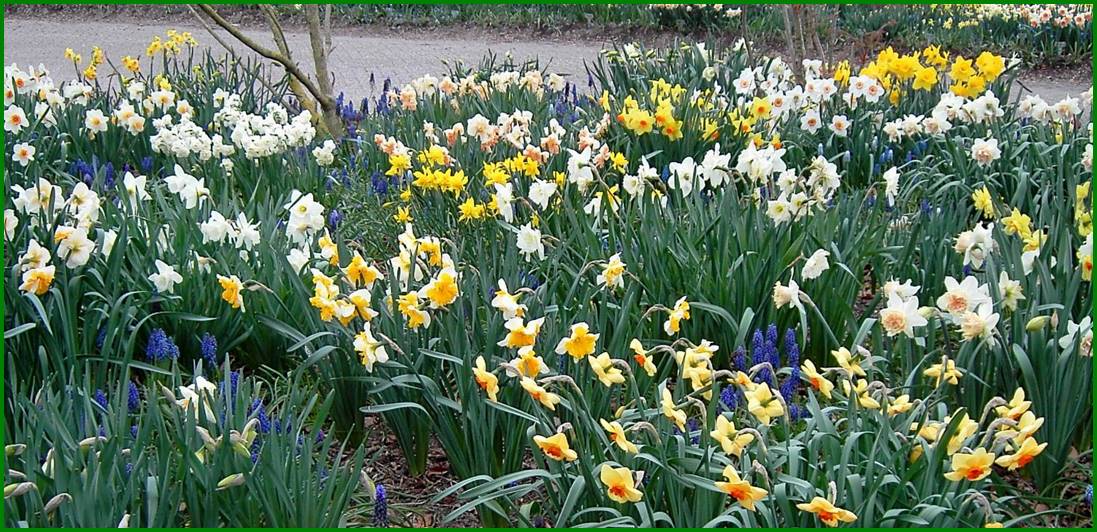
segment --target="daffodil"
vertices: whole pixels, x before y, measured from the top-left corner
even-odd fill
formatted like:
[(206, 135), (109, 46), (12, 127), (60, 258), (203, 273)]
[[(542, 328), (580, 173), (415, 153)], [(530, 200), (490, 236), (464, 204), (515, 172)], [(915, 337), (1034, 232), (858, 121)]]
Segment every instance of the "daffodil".
[(951, 465), (951, 470), (944, 475), (946, 479), (953, 481), (959, 481), (963, 480), (972, 481), (976, 481), (981, 480), (989, 476), (992, 471), (992, 465), (995, 460), (995, 455), (980, 447), (973, 452), (969, 453), (957, 453), (952, 456)]
[(935, 385), (940, 386), (942, 382), (946, 382), (952, 385), (957, 385), (959, 379), (963, 376), (963, 372), (956, 366), (955, 361), (945, 357), (942, 362), (933, 365), (923, 371), (923, 375), (930, 378), (935, 379)]
[(784, 409), (781, 403), (774, 394), (767, 383), (761, 383), (752, 389), (745, 391), (744, 394), (748, 401), (747, 409), (753, 415), (764, 425), (769, 425), (772, 418), (784, 415)]
[(218, 274), (217, 278), (222, 289), (221, 298), (225, 301), (230, 304), (233, 309), (238, 309), (243, 313), (245, 310), (242, 293), (243, 289), (243, 284), (236, 275), (224, 276)]
[(451, 268), (445, 268), (439, 272), (437, 276), (421, 289), (419, 293), (419, 297), (426, 298), (430, 303), (430, 308), (443, 308), (449, 305), (455, 301), (459, 295), (459, 288), (457, 284), (458, 274)]
[(727, 464), (722, 473), (727, 481), (719, 481), (715, 482), (716, 488), (733, 498), (744, 508), (750, 511), (755, 511), (755, 503), (765, 498), (768, 492), (764, 489), (753, 486), (748, 482), (740, 478), (737, 472), (733, 466)]
[(685, 432), (685, 424), (687, 417), (685, 411), (676, 408), (672, 393), (667, 389), (663, 387), (661, 394), (661, 406), (664, 416), (676, 425), (679, 431)]
[(649, 377), (654, 377), (656, 373), (657, 369), (649, 354), (643, 347), (638, 339), (632, 339), (629, 346), (633, 351), (633, 358), (638, 365), (644, 370)]
[(371, 289), (375, 281), (381, 276), (381, 272), (376, 268), (365, 260), (359, 253), (355, 252), (350, 262), (347, 267), (343, 269), (344, 274), (347, 280), (357, 287), (363, 287), (367, 289)]
[(560, 340), (555, 350), (556, 354), (562, 354), (566, 353), (574, 359), (578, 360), (591, 354), (594, 353), (596, 345), (599, 335), (590, 333), (588, 325), (584, 322), (571, 325), (571, 335)]
[(841, 347), (837, 350), (831, 351), (832, 356), (834, 356), (840, 367), (851, 377), (856, 376), (865, 377), (866, 373), (860, 364), (861, 356), (854, 356), (846, 347)]
[(1016, 425), (1012, 427), (1006, 427), (1000, 430), (997, 436), (1002, 436), (1011, 437), (1015, 443), (1020, 443), (1035, 434), (1042, 426), (1044, 422), (1044, 418), (1037, 418), (1033, 412), (1029, 411), (1021, 415), (1016, 421)]
[(610, 441), (617, 445), (622, 450), (628, 453), (637, 453), (638, 449), (636, 445), (628, 440), (624, 429), (620, 423), (616, 421), (610, 422), (600, 418), (600, 423), (603, 428), (608, 434)]
[(613, 500), (619, 503), (636, 502), (640, 501), (643, 497), (643, 493), (636, 489), (632, 471), (626, 467), (614, 468), (607, 464), (603, 464), (600, 471), (600, 479), (603, 485), (606, 487), (608, 496)]
[(507, 336), (497, 344), (502, 347), (517, 348), (534, 345), (545, 318), (540, 318), (526, 322), (520, 317), (515, 317), (506, 321), (504, 325), (508, 332)]
[(19, 289), (28, 294), (42, 295), (46, 293), (54, 280), (55, 272), (55, 266), (49, 265), (36, 268), (29, 269), (22, 273), (22, 282)]
[(1012, 471), (1023, 468), (1042, 452), (1047, 445), (1047, 443), (1038, 444), (1034, 438), (1028, 437), (1017, 447), (1012, 454), (1002, 456), (996, 459), (995, 463)]
[(522, 377), (521, 381), (521, 385), (526, 392), (535, 400), (550, 410), (555, 411), (556, 405), (560, 403), (561, 399), (557, 394), (548, 391), (530, 377)]
[(847, 379), (842, 381), (843, 388), (846, 394), (851, 398), (856, 397), (859, 405), (863, 408), (872, 410), (881, 408), (879, 402), (870, 395), (868, 391), (869, 383), (863, 379), (857, 379), (855, 383), (851, 384)]
[(532, 346), (524, 346), (518, 349), (518, 356), (510, 361), (510, 364), (514, 369), (507, 368), (508, 375), (515, 377), (528, 377), (535, 378), (549, 370), (543, 359), (537, 355)]
[(908, 394), (903, 394), (892, 400), (891, 400), (887, 407), (887, 412), (889, 416), (895, 416), (907, 412), (913, 407), (913, 403), (911, 403), (910, 398)]
[(475, 366), (473, 369), (474, 379), (478, 386), (487, 393), (489, 400), (493, 401), (497, 401), (497, 395), (499, 390), (498, 379), (494, 374), (487, 370), (485, 361), (483, 356), (478, 356), (475, 362)]
[(987, 187), (985, 186), (973, 192), (971, 196), (975, 209), (980, 212), (985, 219), (994, 219), (996, 215), (995, 209), (993, 203), (992, 197)]
[(362, 330), (356, 335), (354, 341), (354, 349), (359, 354), (362, 365), (366, 368), (367, 372), (372, 372), (374, 364), (387, 362), (389, 358), (383, 343), (373, 336), (370, 323), (366, 322)]
[(801, 367), (801, 373), (811, 386), (814, 389), (828, 399), (831, 399), (831, 393), (834, 387), (833, 383), (817, 371), (814, 363), (810, 360), (805, 360)]
[(797, 508), (803, 511), (815, 514), (823, 523), (829, 527), (836, 527), (840, 522), (849, 523), (856, 521), (857, 516), (851, 512), (836, 506), (826, 499), (816, 496), (808, 503), (801, 503), (797, 504)]
[(558, 433), (552, 436), (548, 437), (537, 435), (533, 437), (535, 443), (547, 457), (557, 461), (575, 461), (578, 457), (577, 452), (571, 449), (568, 441), (564, 433)]
[(722, 414), (716, 416), (715, 428), (708, 434), (720, 444), (723, 451), (726, 454), (739, 457), (747, 445), (754, 441), (754, 435), (747, 433), (743, 434), (739, 434), (733, 422), (724, 415)]
[(670, 310), (668, 318), (663, 325), (664, 331), (669, 335), (673, 335), (678, 333), (680, 329), (680, 325), (681, 321), (690, 319), (690, 306), (684, 296), (677, 300), (673, 308)]
[(620, 254), (613, 254), (603, 267), (603, 271), (597, 276), (596, 281), (599, 285), (611, 289), (615, 289), (623, 286), (623, 276), (625, 272), (626, 266), (620, 259)]
[(416, 329), (420, 327), (429, 327), (431, 321), (431, 317), (429, 313), (421, 309), (420, 304), (420, 298), (417, 292), (409, 292), (400, 296), (398, 300), (398, 310), (407, 319), (407, 326), (411, 329)]
[(1024, 237), (1032, 232), (1031, 219), (1029, 216), (1022, 213), (1017, 208), (1013, 208), (1011, 214), (1001, 219), (1003, 230), (1007, 235), (1017, 235)]
[(608, 353), (602, 353), (596, 357), (592, 356), (586, 358), (599, 381), (608, 388), (615, 384), (620, 384), (625, 382), (625, 378), (621, 369), (615, 367), (614, 362)]
[(1018, 387), (1015, 391), (1009, 402), (1005, 405), (996, 407), (996, 414), (1000, 417), (1016, 421), (1025, 413), (1028, 411), (1031, 405), (1031, 401), (1027, 401), (1025, 392), (1022, 388)]

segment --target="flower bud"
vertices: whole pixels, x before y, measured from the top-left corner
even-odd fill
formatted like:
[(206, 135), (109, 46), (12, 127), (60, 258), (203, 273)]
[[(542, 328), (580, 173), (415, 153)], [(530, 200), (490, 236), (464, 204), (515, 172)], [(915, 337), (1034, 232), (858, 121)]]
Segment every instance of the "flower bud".
[(43, 507), (43, 514), (48, 515), (55, 511), (63, 504), (72, 501), (72, 497), (67, 493), (60, 493), (49, 500)]
[(1036, 316), (1028, 321), (1025, 327), (1026, 331), (1031, 332), (1035, 332), (1039, 330), (1043, 329), (1049, 324), (1051, 320), (1051, 316)]
[(219, 491), (243, 485), (245, 481), (245, 477), (243, 473), (238, 473), (227, 476), (218, 482), (216, 490)]
[(29, 491), (37, 489), (36, 485), (31, 482), (20, 482), (5, 486), (4, 491), (4, 498), (7, 499), (21, 496), (29, 492)]

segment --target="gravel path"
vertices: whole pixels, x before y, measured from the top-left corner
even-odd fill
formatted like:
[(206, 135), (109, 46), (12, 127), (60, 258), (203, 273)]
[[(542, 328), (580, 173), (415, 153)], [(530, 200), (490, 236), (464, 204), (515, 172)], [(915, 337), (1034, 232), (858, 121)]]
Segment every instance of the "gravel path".
[[(333, 38), (335, 49), (330, 60), (336, 88), (356, 100), (371, 94), (368, 78), (374, 74), (378, 85), (387, 77), (400, 84), (427, 73), (438, 75), (446, 70), (445, 61), (460, 61), (474, 66), (489, 51), (500, 55), (509, 53), (517, 60), (537, 58), (551, 70), (581, 83), (585, 75), (584, 60), (593, 60), (606, 43), (544, 40), (528, 41), (507, 40), (505, 35), (485, 33), (475, 35), (461, 30), (454, 31), (452, 37), (442, 31), (411, 31), (378, 35), (368, 35), (352, 30), (339, 30)], [(101, 46), (114, 61), (124, 55), (141, 55), (152, 36), (169, 28), (192, 32), (202, 46), (211, 46), (219, 55), (223, 51), (213, 38), (188, 16), (175, 26), (162, 23), (116, 22), (6, 16), (4, 22), (4, 64), (45, 64), (53, 70), (57, 79), (69, 79), (72, 75), (63, 58), (65, 48), (70, 47), (88, 57), (92, 46)], [(1023, 82), (1028, 89), (1053, 102), (1068, 95), (1077, 96), (1091, 86), (1090, 80), (1049, 78), (1045, 75), (1028, 77)], [(288, 32), (287, 39), (292, 50), (309, 50), (307, 34)], [(262, 43), (273, 46), (269, 32), (248, 29), (247, 34)], [(311, 56), (299, 53), (297, 60), (307, 67), (311, 64)], [(240, 53), (246, 49), (226, 38)]]
[[(446, 71), (445, 61), (476, 65), (489, 51), (501, 56), (509, 52), (515, 60), (539, 59), (543, 65), (548, 60), (549, 69), (571, 79), (586, 79), (583, 61), (594, 59), (602, 47), (600, 43), (555, 42), (551, 41), (509, 42), (501, 38), (478, 39), (462, 36), (447, 38), (411, 31), (406, 38), (394, 35), (370, 36), (341, 31), (333, 36), (334, 51), (330, 59), (336, 87), (356, 99), (369, 95), (369, 76), (374, 73), (378, 87), (387, 76), (397, 83), (404, 83), (425, 74), (440, 75)], [(170, 28), (192, 32), (200, 46), (213, 48), (217, 55), (225, 51), (205, 30), (191, 19), (177, 25), (149, 25), (127, 22), (64, 22), (48, 19), (4, 17), (4, 64), (44, 64), (54, 72), (55, 79), (68, 79), (74, 75), (62, 56), (69, 46), (87, 58), (93, 45), (101, 47), (115, 63), (124, 55), (143, 55), (146, 46), (153, 36)], [(310, 50), (307, 34), (286, 32), (290, 50)], [(272, 48), (273, 43), (269, 32), (248, 29), (247, 35)], [(294, 57), (307, 70), (311, 70), (311, 55), (299, 51)], [(241, 53), (247, 49), (224, 34), (224, 40)]]

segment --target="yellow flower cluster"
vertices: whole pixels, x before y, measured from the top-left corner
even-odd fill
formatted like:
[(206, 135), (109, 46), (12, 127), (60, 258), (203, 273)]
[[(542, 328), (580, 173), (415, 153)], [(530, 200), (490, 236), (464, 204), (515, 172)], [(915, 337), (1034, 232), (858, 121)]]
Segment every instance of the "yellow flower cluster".
[(940, 50), (937, 46), (932, 45), (912, 54), (900, 55), (889, 47), (879, 53), (874, 61), (868, 63), (861, 69), (860, 74), (877, 80), (886, 89), (893, 104), (897, 103), (903, 93), (900, 85), (909, 83), (910, 89), (925, 91), (931, 90), (938, 85), (946, 74), (951, 82), (949, 90), (956, 95), (971, 98), (978, 96), (986, 90), (988, 84), (996, 80), (1006, 69), (1005, 60), (1000, 56), (984, 51), (973, 60), (958, 56), (950, 62), (949, 54)]
[[(675, 105), (680, 102), (686, 90), (683, 86), (677, 84), (673, 85), (661, 78), (652, 82), (648, 97), (649, 102), (654, 109), (654, 113), (641, 107), (638, 101), (630, 95), (622, 101), (622, 107), (616, 118), (624, 127), (638, 136), (652, 132), (657, 128), (659, 132), (670, 140), (677, 140), (683, 137), (683, 126), (682, 121), (674, 117)], [(600, 101), (606, 111), (610, 111), (609, 92), (605, 92)]]
[(175, 30), (168, 30), (164, 39), (159, 36), (154, 36), (146, 48), (146, 56), (153, 57), (161, 53), (167, 56), (176, 55), (182, 51), (184, 46), (196, 46), (197, 42), (190, 32), (178, 32)]

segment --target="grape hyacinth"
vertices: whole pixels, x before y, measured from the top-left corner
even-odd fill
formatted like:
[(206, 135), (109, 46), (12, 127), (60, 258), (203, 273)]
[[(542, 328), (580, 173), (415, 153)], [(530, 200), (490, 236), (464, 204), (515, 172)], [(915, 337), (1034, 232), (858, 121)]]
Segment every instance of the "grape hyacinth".
[(173, 340), (167, 335), (163, 329), (158, 328), (153, 330), (149, 337), (146, 351), (146, 355), (149, 360), (155, 362), (161, 361), (167, 359), (177, 359), (179, 355), (179, 349)]
[(387, 528), (389, 524), (387, 506), (387, 496), (386, 491), (383, 485), (377, 484), (375, 491), (373, 525), (376, 527)]
[(93, 398), (96, 403), (105, 410), (107, 409), (109, 404), (107, 396), (105, 392), (101, 389), (97, 389), (94, 394)]
[(200, 352), (203, 359), (208, 366), (212, 368), (217, 366), (218, 362), (218, 355), (217, 351), (218, 347), (218, 343), (215, 336), (207, 332), (202, 334), (200, 346)]
[(133, 413), (137, 411), (140, 405), (140, 393), (137, 385), (132, 380), (128, 384), (128, 388), (127, 409), (129, 413)]

